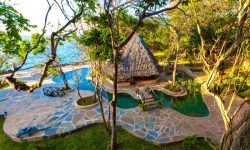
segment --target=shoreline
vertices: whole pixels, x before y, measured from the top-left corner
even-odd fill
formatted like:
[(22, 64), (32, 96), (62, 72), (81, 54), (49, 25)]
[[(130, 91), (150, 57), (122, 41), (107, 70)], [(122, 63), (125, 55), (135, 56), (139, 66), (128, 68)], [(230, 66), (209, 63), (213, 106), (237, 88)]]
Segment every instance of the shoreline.
[[(70, 66), (76, 66), (85, 65), (85, 64), (81, 62), (76, 62), (78, 63), (71, 63), (61, 64), (61, 67)], [(0, 76), (5, 75), (6, 75), (12, 72), (14, 70), (3, 70), (1, 71), (0, 72)], [(34, 66), (22, 69), (18, 70), (21, 71), (23, 71), (35, 68), (41, 68), (42, 70), (41, 66), (42, 68), (42, 65), (37, 65), (39, 66)], [(55, 66), (54, 64), (53, 66)]]

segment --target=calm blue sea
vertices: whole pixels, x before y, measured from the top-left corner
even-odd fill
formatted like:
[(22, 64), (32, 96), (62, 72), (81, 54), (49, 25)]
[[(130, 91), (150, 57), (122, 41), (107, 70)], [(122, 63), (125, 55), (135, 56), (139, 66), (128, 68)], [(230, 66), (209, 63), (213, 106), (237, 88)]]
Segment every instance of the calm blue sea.
[[(71, 64), (81, 62), (82, 59), (82, 55), (81, 55), (83, 51), (77, 48), (77, 46), (76, 42), (72, 41), (73, 42), (63, 42), (63, 45), (58, 46), (57, 51), (57, 55), (60, 59), (61, 64)], [(25, 64), (22, 68), (23, 69), (25, 69), (29, 68), (42, 64), (48, 60), (50, 55), (49, 56), (50, 51), (48, 48), (43, 54), (39, 54), (35, 55), (29, 54)], [(4, 70), (6, 69), (8, 70), (13, 68), (9, 65), (4, 65), (0, 70)], [(15, 58), (12, 58), (7, 61), (9, 64), (13, 64), (14, 61), (15, 63)], [(24, 36), (21, 38), (26, 39), (30, 39), (30, 37), (28, 36)], [(1, 57), (1, 53), (0, 55)]]
[[(58, 46), (57, 51), (57, 55), (60, 59), (61, 64), (71, 64), (79, 62), (81, 62), (81, 53), (82, 51), (77, 48), (76, 44), (72, 43), (65, 42), (62, 44), (64, 45)], [(31, 55), (31, 54), (29, 55), (25, 64), (22, 69), (26, 69), (35, 66), (43, 63), (50, 58), (45, 55), (46, 53), (45, 51), (45, 54)], [(47, 50), (48, 52), (50, 51), (48, 50)]]

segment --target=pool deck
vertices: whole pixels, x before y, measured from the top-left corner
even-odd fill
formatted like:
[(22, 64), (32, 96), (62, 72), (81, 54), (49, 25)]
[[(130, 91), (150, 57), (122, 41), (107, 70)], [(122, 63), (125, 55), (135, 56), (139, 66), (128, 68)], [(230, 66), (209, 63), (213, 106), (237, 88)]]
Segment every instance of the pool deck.
[[(63, 97), (47, 97), (42, 94), (42, 88), (40, 88), (31, 93), (29, 93), (22, 91), (17, 92), (12, 89), (0, 90), (0, 111), (1, 115), (5, 110), (8, 114), (3, 127), (5, 133), (13, 140), (18, 142), (25, 141), (38, 141), (52, 137), (58, 136), (72, 132), (78, 129), (86, 127), (89, 125), (102, 122), (99, 106), (80, 110), (74, 107), (74, 102), (78, 97), (76, 89)], [(223, 120), (220, 114), (220, 110), (216, 104), (214, 97), (204, 90), (202, 90), (203, 101), (208, 107), (210, 114), (206, 117), (192, 117), (186, 116), (168, 107), (159, 108), (151, 111), (142, 112), (138, 107), (129, 109), (125, 109), (117, 108), (117, 124), (133, 135), (146, 140), (155, 144), (164, 144), (182, 140), (189, 135), (194, 135), (211, 139), (214, 143), (219, 144), (222, 135), (225, 130)], [(39, 124), (40, 127), (48, 127), (25, 138), (17, 138), (16, 135), (17, 131), (22, 128)], [(31, 82), (37, 78), (28, 71), (19, 73), (18, 77)], [(51, 79), (46, 79), (44, 83), (43, 87), (50, 86), (60, 86), (60, 84), (51, 82)], [(104, 100), (104, 111), (107, 118), (109, 104)], [(81, 66), (79, 67), (64, 67), (65, 72), (75, 69), (80, 68), (85, 66)], [(86, 96), (92, 93), (89, 91), (80, 91)]]

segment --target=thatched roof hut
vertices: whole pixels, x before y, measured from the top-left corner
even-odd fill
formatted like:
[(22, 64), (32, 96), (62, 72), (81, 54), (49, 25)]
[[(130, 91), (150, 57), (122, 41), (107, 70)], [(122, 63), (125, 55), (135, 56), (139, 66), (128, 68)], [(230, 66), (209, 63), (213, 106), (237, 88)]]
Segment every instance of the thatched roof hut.
[[(135, 34), (125, 47), (121, 50), (121, 60), (118, 67), (118, 80), (119, 82), (124, 81), (128, 81), (133, 82), (136, 80), (156, 79), (159, 77), (160, 71), (159, 66), (151, 51), (148, 49), (145, 43), (141, 37), (137, 34)], [(112, 64), (110, 67), (113, 66)]]

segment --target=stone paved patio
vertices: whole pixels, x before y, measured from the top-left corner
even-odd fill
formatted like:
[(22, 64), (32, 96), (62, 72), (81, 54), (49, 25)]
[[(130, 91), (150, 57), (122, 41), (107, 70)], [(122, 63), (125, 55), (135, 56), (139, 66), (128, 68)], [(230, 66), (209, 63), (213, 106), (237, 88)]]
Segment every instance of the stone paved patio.
[[(94, 123), (102, 123), (99, 106), (88, 109), (78, 110), (74, 105), (74, 101), (78, 98), (76, 90), (61, 98), (49, 97), (42, 95), (42, 88), (38, 88), (32, 94), (21, 91), (17, 92), (11, 89), (8, 89), (0, 91), (0, 114), (7, 110), (8, 114), (4, 124), (4, 132), (13, 140), (19, 142), (23, 140), (32, 141), (36, 141), (62, 134), (71, 132), (79, 128), (85, 127)], [(206, 117), (191, 117), (183, 115), (168, 107), (165, 107), (161, 109), (157, 109), (147, 112), (142, 112), (139, 108), (125, 109), (117, 108), (117, 124), (119, 125), (130, 133), (134, 135), (156, 144), (160, 144), (183, 140), (185, 136), (194, 134), (211, 139), (214, 143), (219, 143), (221, 137), (224, 131), (224, 124), (218, 108), (212, 96), (203, 91), (203, 99), (209, 110), (210, 114)], [(22, 139), (16, 137), (16, 134), (19, 129), (29, 126), (38, 124), (42, 127), (47, 126), (48, 128)], [(104, 110), (107, 117), (108, 112), (108, 104), (106, 100), (104, 103)], [(48, 79), (44, 86), (59, 85), (54, 83), (53, 83)], [(89, 91), (80, 91), (85, 95), (91, 94)]]

